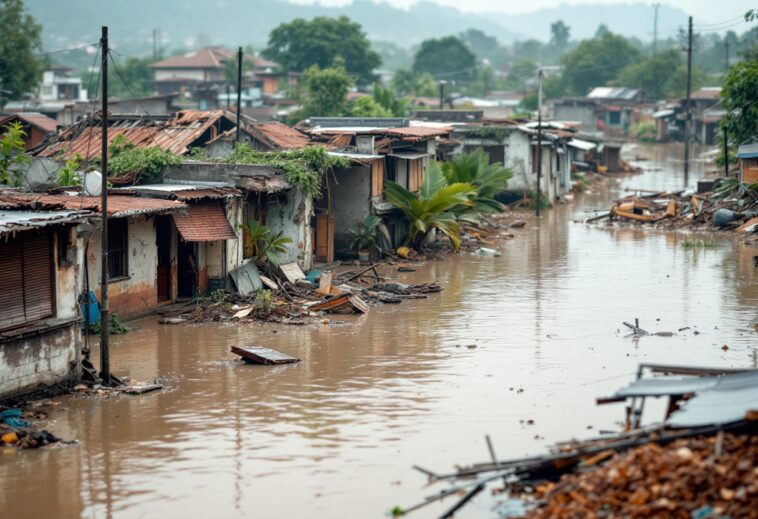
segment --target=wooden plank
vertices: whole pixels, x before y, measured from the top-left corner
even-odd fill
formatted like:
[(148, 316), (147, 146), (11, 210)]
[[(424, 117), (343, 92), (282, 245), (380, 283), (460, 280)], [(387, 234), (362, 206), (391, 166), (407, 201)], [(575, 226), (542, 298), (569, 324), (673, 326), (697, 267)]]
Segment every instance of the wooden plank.
[(319, 281), (319, 289), (327, 289), (331, 286), (333, 278), (333, 272), (329, 271), (324, 271), (326, 272), (322, 272)]
[(330, 298), (323, 302), (317, 304), (310, 307), (309, 310), (316, 311), (329, 310), (337, 308), (344, 305), (349, 304), (351, 295), (349, 294), (343, 294), (338, 296)]
[(264, 285), (273, 290), (277, 290), (279, 288), (276, 282), (272, 280), (266, 276), (262, 275), (259, 276)]
[(163, 386), (159, 384), (147, 384), (143, 385), (133, 385), (127, 386), (121, 390), (128, 394), (132, 394), (137, 395), (162, 389)]
[(231, 352), (242, 357), (245, 362), (253, 364), (274, 365), (300, 362), (300, 359), (292, 357), (272, 349), (261, 347), (238, 347), (232, 346)]
[(295, 284), (298, 280), (307, 278), (305, 275), (297, 264), (293, 262), (294, 263), (285, 264), (280, 266), (281, 271), (290, 283)]
[(349, 302), (355, 311), (359, 313), (368, 313), (369, 307), (358, 295), (353, 295), (349, 297)]

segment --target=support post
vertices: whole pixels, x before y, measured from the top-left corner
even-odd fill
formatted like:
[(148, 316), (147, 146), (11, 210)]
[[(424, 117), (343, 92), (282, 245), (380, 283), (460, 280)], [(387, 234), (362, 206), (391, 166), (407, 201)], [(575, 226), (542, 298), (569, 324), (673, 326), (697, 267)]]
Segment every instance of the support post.
[(724, 127), (722, 130), (723, 132), (723, 143), (724, 165), (724, 174), (725, 178), (729, 176), (729, 168), (728, 145), (728, 133), (727, 128)]
[(542, 191), (541, 189), (542, 167), (542, 86), (543, 72), (541, 68), (538, 71), (538, 122), (537, 145), (537, 184), (535, 205), (536, 209), (536, 216), (540, 217), (540, 211)]
[(690, 15), (688, 22), (687, 64), (686, 108), (686, 114), (684, 132), (684, 177), (685, 189), (689, 184), (689, 166), (691, 119), (692, 119), (691, 106), (691, 90), (692, 68), (692, 42), (693, 20)]
[(444, 89), (446, 81), (442, 80), (440, 81), (439, 82), (439, 108), (440, 110), (444, 109)]
[(108, 286), (109, 271), (108, 266), (108, 218), (107, 209), (108, 145), (108, 59), (109, 55), (108, 46), (108, 27), (103, 25), (101, 39), (101, 74), (102, 78), (101, 135), (101, 172), (102, 176), (101, 195), (101, 218), (102, 222), (101, 237), (101, 331), (100, 348), (101, 378), (105, 386), (110, 386), (111, 380), (109, 361), (109, 309)]
[(241, 46), (238, 49), (237, 78), (237, 96), (236, 109), (237, 113), (236, 115), (237, 121), (235, 142), (238, 143), (240, 142), (240, 130), (242, 121), (241, 114), (241, 95), (242, 73), (242, 68), (243, 50)]

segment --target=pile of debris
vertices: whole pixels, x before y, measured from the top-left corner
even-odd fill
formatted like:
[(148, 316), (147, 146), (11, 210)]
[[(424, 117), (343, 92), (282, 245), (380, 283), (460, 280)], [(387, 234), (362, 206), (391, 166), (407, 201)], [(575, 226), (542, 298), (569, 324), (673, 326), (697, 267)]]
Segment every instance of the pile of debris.
[(525, 494), (523, 498), (541, 505), (526, 515), (531, 518), (582, 518), (600, 515), (624, 517), (758, 517), (758, 468), (758, 436), (746, 434), (725, 434), (721, 436), (707, 436), (678, 440), (664, 447), (654, 443), (635, 448), (622, 455), (614, 453), (605, 464), (592, 470), (564, 475), (557, 483), (548, 483), (536, 486), (533, 493)]
[[(416, 466), (432, 482), (446, 482), (451, 486), (408, 508), (395, 507), (394, 515), (403, 515), (450, 496), (458, 496), (456, 501), (442, 517), (450, 517), (489, 486), (499, 502), (496, 508), (502, 516), (576, 518), (593, 517), (758, 517), (758, 468), (758, 369), (713, 368), (641, 363), (635, 380), (609, 397), (599, 398), (597, 404), (626, 403), (626, 427), (624, 431), (581, 441), (574, 440), (557, 444), (550, 453), (510, 460), (498, 460), (490, 439), (486, 437), (490, 461), (459, 467), (446, 475)], [(669, 397), (665, 420), (645, 427), (640, 426), (646, 398)]]
[(586, 220), (592, 222), (608, 218), (612, 221), (638, 222), (671, 229), (692, 228), (733, 230), (750, 234), (758, 232), (758, 191), (749, 190), (739, 193), (718, 191), (699, 194), (693, 194), (686, 191), (670, 192), (647, 191), (635, 190), (635, 194), (627, 196), (615, 202), (608, 212)]
[(467, 251), (488, 255), (495, 255), (492, 253), (486, 251), (494, 251), (498, 243), (504, 240), (511, 240), (516, 236), (511, 230), (524, 228), (527, 222), (522, 219), (514, 218), (511, 211), (489, 215), (486, 217), (482, 216), (478, 224), (468, 223), (461, 224), (461, 249)]
[[(193, 304), (182, 309), (172, 317), (165, 317), (160, 321), (165, 324), (177, 324), (187, 322), (230, 321), (259, 321), (286, 324), (306, 324), (322, 316), (323, 312), (343, 314), (354, 313), (369, 313), (370, 304), (395, 304), (404, 300), (426, 298), (428, 294), (440, 292), (442, 288), (436, 283), (412, 285), (392, 282), (377, 272), (378, 262), (358, 271), (344, 271), (337, 274), (330, 271), (323, 272), (316, 270), (309, 272), (307, 276), (294, 264), (283, 265), (278, 273), (269, 272), (265, 275), (254, 273), (263, 282), (260, 288), (250, 290), (248, 294), (217, 291), (208, 298), (196, 299)], [(239, 280), (238, 287), (245, 287), (244, 281)]]
[(7, 449), (33, 449), (61, 441), (58, 437), (32, 423), (48, 418), (44, 411), (25, 409), (16, 407), (10, 408), (0, 407), (0, 445)]

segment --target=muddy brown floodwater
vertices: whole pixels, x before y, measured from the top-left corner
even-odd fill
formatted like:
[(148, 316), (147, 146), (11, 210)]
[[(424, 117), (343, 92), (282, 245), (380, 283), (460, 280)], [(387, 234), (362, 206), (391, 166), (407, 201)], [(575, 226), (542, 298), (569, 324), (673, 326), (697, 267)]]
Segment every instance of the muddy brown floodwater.
[[(214, 325), (158, 326), (154, 317), (129, 323), (133, 332), (112, 338), (112, 365), (116, 372), (144, 381), (160, 377), (170, 389), (162, 392), (102, 400), (60, 397), (49, 429), (61, 437), (80, 440), (79, 445), (25, 452), (0, 458), (0, 511), (7, 518), (331, 517), (383, 517), (394, 505), (408, 506), (438, 488), (424, 489), (425, 478), (410, 468), (413, 463), (441, 471), (462, 463), (488, 460), (484, 434), (490, 434), (500, 458), (541, 452), (552, 442), (617, 428), (624, 412), (620, 406), (596, 407), (594, 400), (630, 380), (638, 362), (688, 363), (735, 367), (751, 365), (758, 338), (752, 327), (758, 318), (758, 271), (751, 262), (757, 251), (728, 236), (710, 236), (717, 248), (685, 249), (680, 244), (691, 235), (581, 224), (590, 209), (603, 208), (626, 187), (668, 189), (683, 183), (679, 149), (640, 146), (627, 150), (628, 156), (654, 159), (638, 162), (649, 170), (621, 178), (608, 189), (582, 195), (573, 204), (559, 205), (539, 221), (531, 218), (515, 239), (499, 245), (504, 255), (496, 258), (465, 254), (427, 263), (410, 275), (383, 268), (404, 282), (438, 281), (445, 290), (424, 300), (374, 307), (367, 316), (337, 318), (345, 323), (331, 326)], [(264, 345), (303, 359), (300, 364), (276, 367), (248, 366), (235, 361), (228, 348), (242, 344)], [(692, 328), (671, 337), (628, 338), (620, 323), (637, 317), (649, 331), (673, 331), (688, 326)], [(472, 503), (465, 516), (491, 517), (486, 500)], [(442, 508), (428, 507), (414, 516), (434, 517)], [(659, 416), (652, 406), (646, 415)]]

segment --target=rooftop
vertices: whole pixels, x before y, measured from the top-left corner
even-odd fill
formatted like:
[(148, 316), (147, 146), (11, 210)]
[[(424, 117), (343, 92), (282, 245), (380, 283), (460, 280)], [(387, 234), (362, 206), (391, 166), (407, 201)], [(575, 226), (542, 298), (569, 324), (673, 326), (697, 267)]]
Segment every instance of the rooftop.
[[(48, 194), (26, 193), (10, 190), (0, 191), (0, 210), (51, 211), (90, 211), (96, 213), (100, 213), (101, 197), (83, 196), (76, 194)], [(108, 216), (117, 218), (145, 214), (152, 214), (167, 213), (187, 208), (187, 205), (179, 201), (110, 194), (108, 198)]]
[[(198, 68), (202, 69), (215, 68), (223, 68), (225, 61), (229, 59), (236, 59), (237, 51), (220, 47), (212, 47), (206, 47), (177, 56), (173, 56), (150, 65), (153, 69), (162, 68), (168, 68), (189, 69)], [(255, 55), (245, 54), (243, 59), (250, 63), (256, 68), (277, 68), (280, 64)]]
[(68, 210), (46, 211), (12, 210), (0, 209), (0, 234), (3, 234), (43, 227), (51, 225), (76, 222), (82, 217), (92, 214), (88, 211)]
[(639, 89), (635, 89), (620, 87), (595, 87), (587, 94), (587, 98), (596, 99), (630, 100), (632, 100), (641, 92)]
[(55, 120), (40, 113), (36, 112), (18, 112), (4, 117), (0, 116), (0, 126), (3, 126), (13, 121), (18, 120), (24, 123), (37, 128), (45, 132), (55, 132), (57, 128), (57, 124)]

